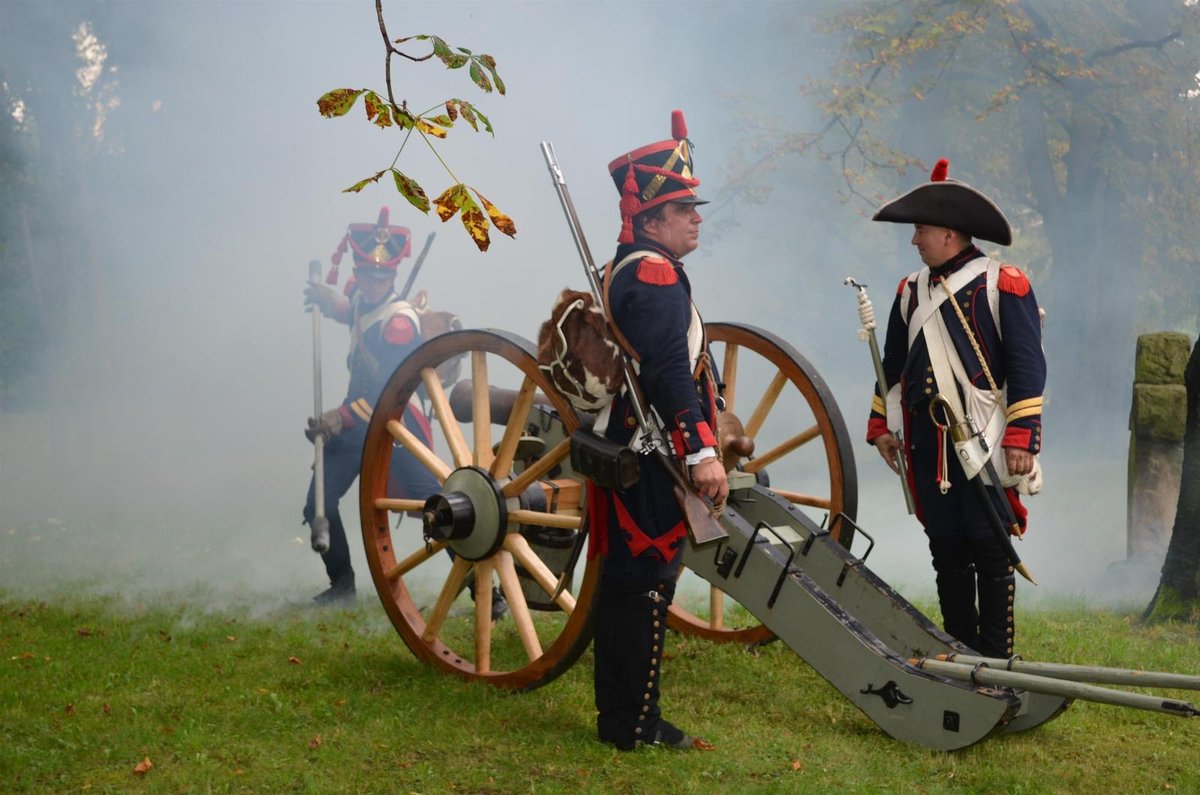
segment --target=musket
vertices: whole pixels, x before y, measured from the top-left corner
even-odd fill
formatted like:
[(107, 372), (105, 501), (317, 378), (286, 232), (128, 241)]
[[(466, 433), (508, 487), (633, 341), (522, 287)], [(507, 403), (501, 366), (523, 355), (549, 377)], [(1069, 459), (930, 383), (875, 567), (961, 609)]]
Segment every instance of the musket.
[[(843, 283), (857, 289), (858, 295), (860, 319), (862, 323), (859, 333), (860, 337), (868, 342), (882, 399), (887, 400), (888, 385), (875, 332), (876, 326), (872, 305), (866, 293), (867, 285), (859, 283), (853, 277), (847, 276)], [(911, 515), (915, 515), (915, 503), (908, 480), (907, 469), (901, 434), (898, 430), (892, 433), (900, 444), (896, 459), (907, 511)]]
[[(999, 478), (992, 463), (985, 443), (983, 447), (986, 458), (984, 468), (995, 487), (1001, 492), (1001, 501), (1008, 519), (1008, 527), (1002, 520), (979, 474), (968, 478), (984, 511), (994, 535), (1000, 543), (1015, 570), (1035, 586), (1036, 581), (1029, 570), (1021, 560), (1012, 543), (1009, 530), (1018, 528), (1012, 509), (1003, 493)], [(932, 398), (929, 408), (929, 413), (932, 420), (939, 428), (949, 429), (953, 442), (963, 442), (978, 433), (970, 422), (961, 422), (952, 409), (949, 401), (940, 392)], [(939, 421), (936, 415), (936, 409), (941, 406), (945, 414), (946, 425)]]
[[(323, 451), (325, 438), (318, 432), (314, 437), (314, 516), (310, 523), (310, 543), (313, 551), (322, 554), (328, 551), (330, 543), (328, 519), (325, 515), (325, 492)], [(314, 417), (318, 423), (323, 413), (322, 402), (321, 347), (321, 310), (319, 302), (313, 302), (311, 309), (313, 317), (313, 370), (314, 392)], [(309, 262), (309, 285), (317, 285), (321, 283), (321, 263), (315, 259)]]
[[(621, 357), (625, 388), (638, 424), (643, 451), (655, 457), (673, 481), (673, 491), (693, 543), (699, 545), (725, 538), (729, 535), (714, 518), (705, 500), (697, 493), (685, 474), (668, 455), (648, 418), (636, 378), (627, 356), (622, 350)], [(568, 190), (563, 173), (557, 161), (551, 142), (543, 141), (541, 147), (580, 257), (596, 306), (602, 313), (606, 313), (597, 270)]]
[(436, 232), (430, 232), (420, 253), (411, 270), (399, 295), (400, 300), (406, 300), (411, 289), (427, 255), (436, 234)]

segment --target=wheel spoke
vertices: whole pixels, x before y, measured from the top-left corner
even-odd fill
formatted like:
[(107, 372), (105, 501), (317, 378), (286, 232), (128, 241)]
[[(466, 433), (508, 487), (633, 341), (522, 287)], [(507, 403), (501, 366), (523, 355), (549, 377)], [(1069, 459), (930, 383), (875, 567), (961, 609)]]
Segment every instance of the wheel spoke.
[[(518, 533), (509, 533), (505, 539), (504, 546), (549, 596), (557, 590), (558, 582), (550, 570), (532, 548), (525, 537)], [(575, 599), (565, 588), (554, 601), (569, 615), (574, 609), (575, 605)]]
[(451, 471), (450, 467), (439, 458), (421, 441), (414, 435), (398, 420), (389, 420), (386, 426), (390, 434), (423, 465), (435, 476), (440, 483), (444, 483)]
[(475, 663), (476, 673), (488, 673), (491, 669), (491, 650), (492, 624), (491, 615), (493, 599), (492, 586), (492, 576), (493, 566), (491, 561), (478, 561), (475, 565)]
[(520, 584), (511, 553), (502, 549), (495, 557), (497, 572), (515, 624), (529, 660), (532, 662), (542, 655), (542, 650), (526, 600)]
[(456, 467), (468, 466), (471, 462), (471, 454), (461, 428), (455, 419), (439, 376), (433, 367), (422, 369), (421, 376), (430, 401), (448, 444)]
[(713, 585), (710, 589), (710, 627), (713, 629), (724, 629), (724, 613), (725, 593)]
[(385, 575), (390, 581), (394, 581), (431, 558), (446, 546), (446, 542), (440, 541), (422, 547), (388, 570)]
[(425, 500), (388, 498), (377, 498), (374, 503), (376, 508), (382, 510), (386, 510), (398, 513), (409, 513), (423, 511)]
[(736, 394), (738, 356), (739, 346), (734, 343), (726, 343), (723, 359), (723, 365), (720, 375), (726, 385), (724, 395), (726, 411), (733, 412)]
[(537, 388), (536, 383), (527, 375), (522, 384), (507, 422), (504, 433), (489, 470), (493, 477), (502, 478), (507, 476), (511, 470), (515, 452), (526, 422), (529, 411), (532, 406)]
[(581, 517), (522, 509), (508, 510), (508, 522), (512, 523), (569, 529), (580, 529), (582, 521)]
[(534, 482), (564, 459), (570, 451), (570, 439), (569, 436), (528, 467), (502, 489), (503, 496), (507, 498), (513, 497), (521, 494)]
[(754, 473), (813, 439), (821, 436), (819, 425), (814, 425), (799, 433), (768, 451), (748, 462), (742, 467), (745, 472)]
[(471, 566), (471, 562), (460, 556), (456, 557), (422, 634), (422, 640), (428, 644), (433, 642), (437, 637), (449, 613), (450, 608), (460, 591)]
[(482, 351), (472, 351), (471, 363), (472, 379), (472, 418), (474, 449), (474, 465), (483, 468), (489, 467), (493, 459), (491, 433), (491, 406), (489, 396), (486, 353)]
[(772, 407), (779, 396), (783, 388), (788, 382), (788, 376), (782, 371), (777, 371), (771, 383), (756, 407), (748, 422), (744, 426), (746, 435), (752, 438), (756, 437)]
[(773, 488), (772, 491), (776, 494), (794, 504), (799, 504), (828, 510), (832, 508), (832, 500), (829, 498), (824, 498), (808, 495), (793, 491), (789, 491)]

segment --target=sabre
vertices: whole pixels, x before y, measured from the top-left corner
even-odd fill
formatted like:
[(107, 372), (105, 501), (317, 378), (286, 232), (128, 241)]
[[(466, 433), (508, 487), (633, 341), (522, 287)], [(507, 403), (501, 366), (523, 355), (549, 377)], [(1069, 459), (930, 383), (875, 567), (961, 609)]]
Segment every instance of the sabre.
[[(862, 326), (859, 331), (859, 336), (868, 342), (879, 387), (885, 401), (887, 393), (887, 382), (875, 333), (876, 324), (872, 305), (866, 293), (867, 285), (859, 283), (853, 277), (847, 276), (843, 283), (853, 287), (858, 291), (859, 311)], [(915, 503), (909, 484), (901, 434), (897, 431), (893, 434), (901, 445), (896, 458), (907, 510), (910, 515), (915, 515)]]
[[(311, 535), (310, 542), (313, 551), (322, 554), (329, 550), (329, 523), (325, 513), (325, 493), (323, 451), (325, 438), (318, 432), (314, 437), (314, 492), (315, 512), (310, 524)], [(311, 307), (313, 319), (313, 370), (314, 392), (314, 418), (319, 422), (323, 412), (322, 402), (321, 349), (321, 311), (319, 302), (314, 302)], [(321, 283), (321, 263), (313, 259), (309, 264), (309, 285), (317, 285)]]
[[(692, 541), (697, 545), (726, 538), (728, 534), (713, 517), (706, 503), (693, 488), (683, 471), (670, 460), (660, 441), (653, 434), (634, 374), (626, 355), (622, 351), (621, 358), (625, 387), (641, 433), (645, 450), (656, 457), (674, 483), (674, 491)], [(605, 309), (595, 263), (587, 244), (562, 171), (557, 161), (552, 142), (542, 141), (541, 148), (583, 265), (596, 307), (603, 313)]]
[[(984, 510), (993, 533), (1001, 543), (1013, 568), (1032, 584), (1037, 585), (1036, 581), (1029, 570), (1021, 560), (1012, 543), (1009, 528), (1018, 527), (1006, 498), (1002, 500), (1010, 524), (1006, 528), (983, 482), (977, 473), (975, 477), (969, 478), (978, 499)], [(951, 408), (949, 401), (939, 392), (930, 402), (929, 413), (932, 420), (941, 430), (949, 430), (953, 441), (962, 442), (974, 435), (973, 423), (960, 421)], [(998, 489), (1002, 488), (989, 455), (984, 469)], [(936, 410), (941, 405), (947, 422), (943, 423), (936, 417)]]

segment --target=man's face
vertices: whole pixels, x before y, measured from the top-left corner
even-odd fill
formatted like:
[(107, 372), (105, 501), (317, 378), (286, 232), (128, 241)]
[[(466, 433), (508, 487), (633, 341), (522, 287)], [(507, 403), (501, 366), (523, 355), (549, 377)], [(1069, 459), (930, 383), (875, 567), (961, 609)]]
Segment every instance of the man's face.
[(662, 217), (649, 220), (644, 227), (644, 236), (663, 247), (676, 258), (681, 258), (697, 248), (699, 244), (699, 229), (702, 219), (694, 204), (668, 202), (665, 206)]
[(917, 247), (919, 255), (923, 263), (929, 267), (936, 267), (946, 262), (960, 252), (963, 246), (957, 233), (947, 228), (921, 224), (915, 224), (911, 244)]
[(370, 268), (355, 268), (354, 273), (357, 285), (363, 300), (368, 304), (375, 304), (381, 301), (387, 294), (394, 282), (395, 276), (394, 272), (382, 269)]

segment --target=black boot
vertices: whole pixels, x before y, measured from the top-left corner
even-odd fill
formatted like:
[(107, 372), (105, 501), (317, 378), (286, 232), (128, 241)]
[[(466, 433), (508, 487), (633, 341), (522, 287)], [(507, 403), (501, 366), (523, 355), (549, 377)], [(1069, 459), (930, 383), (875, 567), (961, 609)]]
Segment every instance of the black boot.
[(1013, 654), (1015, 625), (1014, 616), (1015, 582), (1014, 569), (1008, 558), (1007, 553), (998, 540), (989, 539), (972, 543), (978, 572), (979, 612), (979, 644), (977, 648), (981, 655), (986, 657), (1007, 658)]
[(979, 641), (979, 615), (976, 608), (976, 569), (972, 562), (970, 549), (965, 542), (953, 537), (930, 538), (930, 548), (933, 558), (939, 602), (946, 632), (970, 648), (977, 649)]
[(356, 590), (352, 574), (349, 578), (344, 578), (334, 583), (330, 587), (313, 598), (313, 602), (318, 606), (327, 607), (352, 607), (356, 602)]
[(667, 612), (673, 594), (674, 582), (659, 582), (648, 588), (643, 584), (602, 584), (598, 593), (594, 619), (595, 693), (598, 735), (601, 741), (613, 744), (620, 750), (631, 750), (639, 744), (676, 744), (686, 735), (661, 719), (659, 707), (659, 679)]

